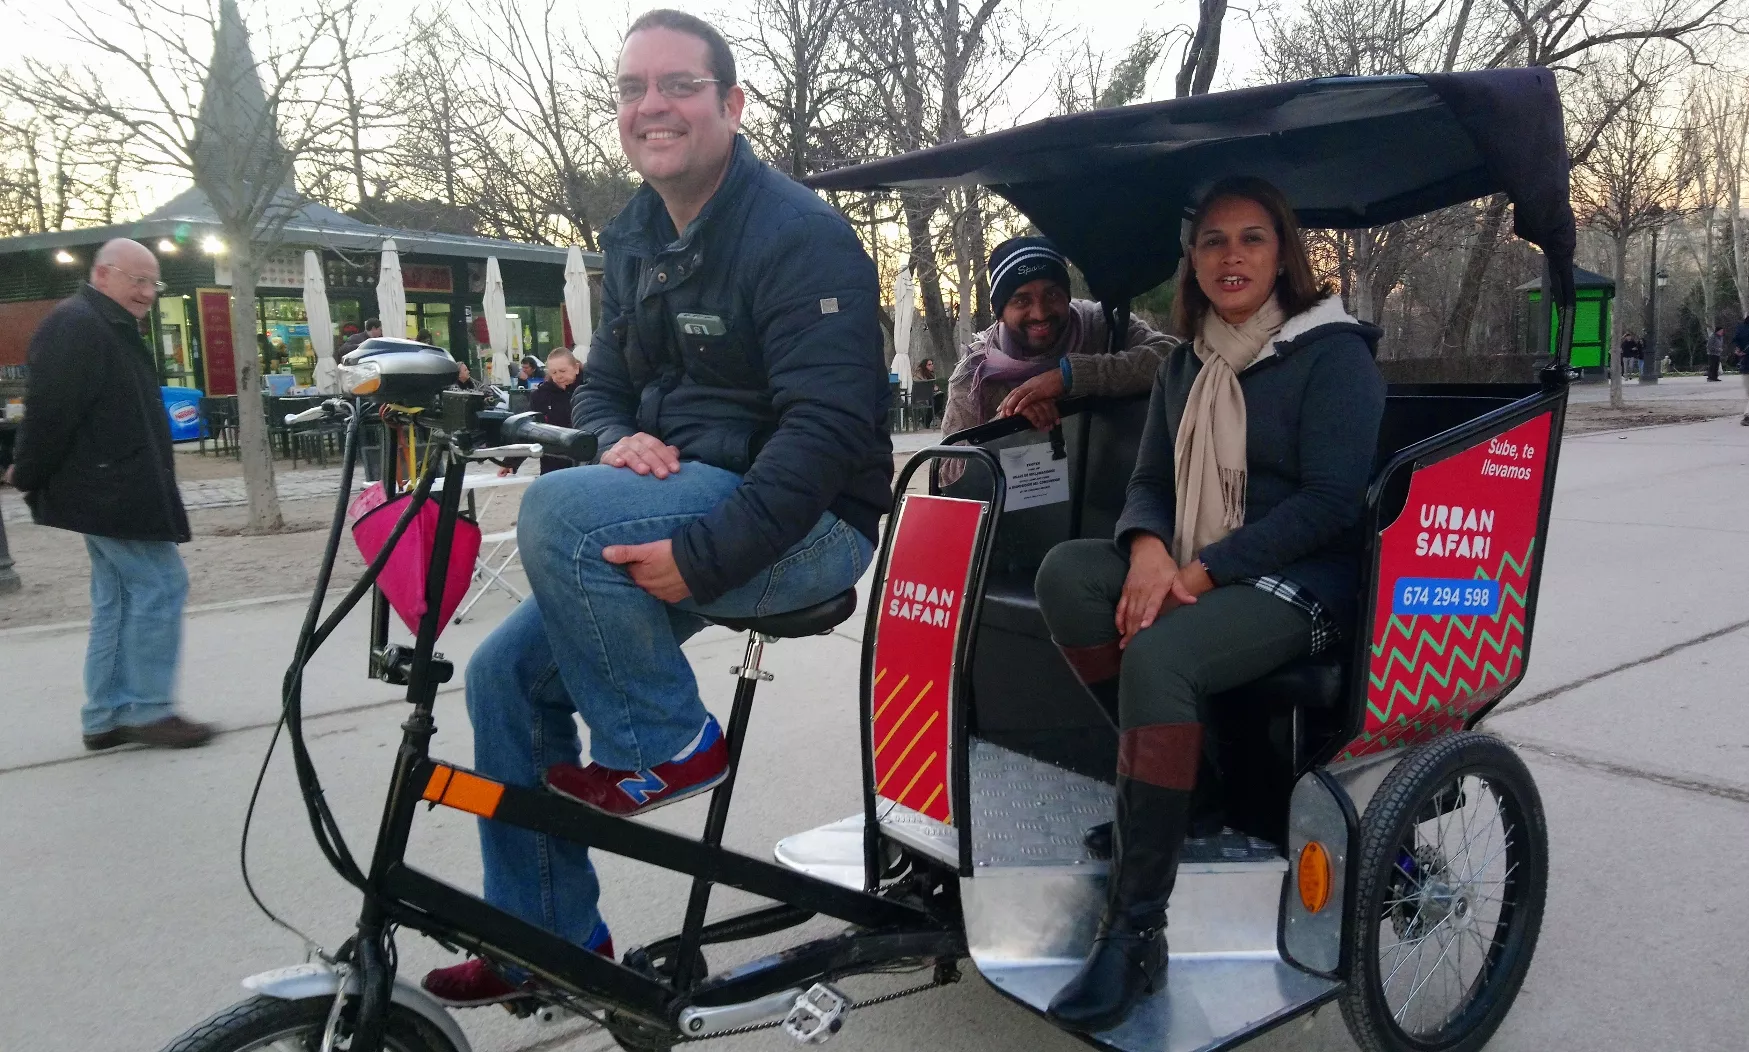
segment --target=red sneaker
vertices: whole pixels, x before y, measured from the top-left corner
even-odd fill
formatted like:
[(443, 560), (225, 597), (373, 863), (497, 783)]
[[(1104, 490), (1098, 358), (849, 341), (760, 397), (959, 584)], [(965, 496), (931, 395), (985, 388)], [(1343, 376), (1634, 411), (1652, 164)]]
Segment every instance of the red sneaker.
[[(478, 1007), (532, 997), (535, 985), (531, 979), (512, 984), (490, 961), (475, 957), (457, 965), (430, 971), (422, 981), (424, 989), (445, 1005), (452, 1008)], [(598, 922), (587, 949), (611, 960), (616, 959), (611, 937), (604, 923)]]
[(727, 744), (716, 721), (712, 717), (691, 747), (677, 758), (644, 770), (615, 770), (593, 763), (585, 767), (556, 763), (545, 772), (545, 785), (554, 793), (612, 815), (630, 817), (703, 793), (721, 783), (728, 771)]

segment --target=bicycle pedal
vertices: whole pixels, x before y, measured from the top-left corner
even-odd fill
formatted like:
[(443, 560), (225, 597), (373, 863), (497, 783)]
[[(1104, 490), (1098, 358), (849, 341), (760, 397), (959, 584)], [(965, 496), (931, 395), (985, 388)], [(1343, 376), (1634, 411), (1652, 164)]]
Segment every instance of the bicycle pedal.
[(843, 995), (827, 984), (816, 984), (798, 998), (783, 1022), (784, 1031), (796, 1041), (803, 1044), (823, 1044), (841, 1029), (850, 1002)]

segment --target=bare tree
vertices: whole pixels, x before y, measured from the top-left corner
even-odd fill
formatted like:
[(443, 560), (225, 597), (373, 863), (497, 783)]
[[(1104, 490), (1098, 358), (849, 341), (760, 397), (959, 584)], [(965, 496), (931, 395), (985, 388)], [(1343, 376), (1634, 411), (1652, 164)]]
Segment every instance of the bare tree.
[[(1295, 14), (1266, 21), (1261, 37), (1266, 65), (1275, 79), (1342, 74), (1358, 75), (1536, 65), (1557, 67), (1569, 93), (1599, 66), (1599, 56), (1656, 42), (1669, 44), (1691, 56), (1699, 40), (1733, 28), (1733, 0), (1659, 0), (1639, 8), (1599, 9), (1588, 0), (1502, 0), (1498, 5), (1462, 0), (1312, 0)], [(1453, 210), (1446, 220), (1460, 237), (1462, 264), (1436, 342), (1448, 352), (1468, 348), (1497, 251), (1506, 237), (1507, 199), (1498, 194), (1485, 202)], [(1610, 119), (1604, 111), (1593, 120), (1575, 122), (1569, 136), (1569, 152), (1580, 162)]]
[(124, 189), (121, 176), (126, 161), (122, 129), (100, 119), (68, 123), (27, 104), (15, 101), (0, 120), (0, 230), (4, 237), (115, 222), (119, 208), (133, 204), (133, 195)]
[(1204, 94), (1210, 89), (1218, 62), (1222, 25), (1227, 8), (1227, 0), (1198, 0), (1198, 22), (1187, 43), (1175, 84), (1177, 97)]
[[(353, 209), (366, 219), (375, 219), (373, 203), (392, 194), (392, 182), (399, 169), (376, 162), (377, 146), (390, 132), (396, 111), (391, 102), (400, 86), (393, 78), (372, 75), (373, 68), (383, 62), (391, 42), (384, 25), (351, 5), (336, 12), (327, 29), (332, 39), (332, 89), (324, 104), (329, 111), (320, 120), (330, 130), (313, 141), (307, 155), (300, 159), (301, 189), (311, 198), (341, 209)], [(416, 22), (411, 40), (396, 32), (393, 46), (417, 53), (426, 46), (423, 27)]]
[[(1016, 4), (1004, 7), (1005, 0), (866, 0), (851, 7), (855, 15), (848, 26), (857, 61), (871, 73), (867, 105), (883, 131), (882, 152), (897, 153), (958, 140), (983, 129), (1017, 69), (1055, 43), (1061, 34), (1054, 26), (1028, 24)], [(953, 361), (953, 325), (943, 287), (942, 251), (949, 255), (958, 287), (969, 286), (974, 318), (987, 318), (986, 232), (987, 196), (981, 191), (949, 193), (939, 189), (904, 190), (898, 195), (910, 249), (909, 265), (922, 293), (927, 344), (919, 356)]]
[(563, 20), (559, 0), (543, 0), (537, 7), (510, 0), (479, 0), (470, 20), (479, 29), (464, 45), (469, 59), (480, 70), (509, 137), (474, 135), (473, 145), (491, 165), (490, 177), (499, 192), (497, 204), (515, 213), (522, 237), (557, 243), (576, 242), (591, 250), (599, 248), (595, 231), (631, 194), (627, 163), (617, 148), (612, 95), (613, 65), (592, 43), (579, 24)]
[[(1603, 234), (1611, 241), (1618, 290), (1626, 284), (1628, 247), (1633, 238), (1668, 225), (1681, 210), (1684, 178), (1677, 151), (1678, 133), (1660, 120), (1655, 97), (1643, 75), (1627, 65), (1600, 77), (1601, 95), (1598, 102), (1614, 114), (1600, 130), (1593, 150), (1575, 173), (1573, 199), (1579, 222)], [(1612, 408), (1624, 408), (1620, 355), (1611, 355), (1610, 383)], [(1613, 343), (1613, 332), (1605, 338)]]
[(262, 404), (253, 394), (260, 389), (255, 291), (261, 268), (302, 201), (291, 187), (295, 165), (328, 130), (336, 46), (346, 46), (334, 30), (357, 0), (321, 0), (300, 12), (277, 12), (264, 58), (256, 60), (236, 0), (219, 0), (218, 10), (177, 6), (175, 0), (112, 0), (113, 17), (99, 20), (83, 5), (69, 3), (59, 23), (76, 49), (94, 56), (83, 68), (68, 70), (30, 57), (0, 75), (0, 91), (63, 120), (104, 120), (126, 130), (131, 160), (145, 169), (188, 175), (209, 200), (219, 219), (232, 276), (231, 314), (234, 358), (239, 389), (239, 440), (252, 532), (273, 531), (282, 525)]
[(732, 41), (742, 61), (742, 82), (752, 104), (743, 128), (763, 158), (797, 179), (867, 158), (880, 136), (868, 104), (870, 74), (855, 61), (849, 40), (851, 0), (755, 0), (744, 18), (735, 26)]
[(1170, 42), (1173, 33), (1144, 28), (1121, 55), (1115, 58), (1094, 50), (1085, 39), (1059, 61), (1055, 79), (1056, 112), (1061, 114), (1128, 105), (1143, 99), (1147, 92), (1148, 81)]
[[(1724, 212), (1725, 252), (1738, 297), (1737, 317), (1749, 317), (1749, 229), (1744, 216), (1743, 184), (1749, 177), (1749, 92), (1743, 88), (1742, 74), (1710, 69), (1701, 73), (1691, 97), (1691, 136), (1686, 144), (1696, 173), (1697, 188), (1710, 197), (1714, 213), (1721, 207)], [(1706, 282), (1711, 289), (1713, 230), (1709, 223), (1706, 245), (1709, 253)], [(1713, 316), (1709, 300), (1709, 319)]]

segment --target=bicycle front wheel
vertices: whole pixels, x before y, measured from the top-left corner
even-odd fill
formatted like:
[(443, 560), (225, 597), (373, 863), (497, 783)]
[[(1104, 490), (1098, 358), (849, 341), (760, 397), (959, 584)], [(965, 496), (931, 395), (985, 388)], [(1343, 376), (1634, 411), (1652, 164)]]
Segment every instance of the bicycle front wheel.
[[(287, 1000), (258, 994), (223, 1010), (177, 1037), (163, 1052), (319, 1052), (333, 1001), (332, 996)], [(385, 1052), (458, 1052), (451, 1042), (433, 1025), (401, 1005), (391, 1005), (384, 1041)], [(335, 1050), (346, 1050), (351, 1042), (343, 1019)]]

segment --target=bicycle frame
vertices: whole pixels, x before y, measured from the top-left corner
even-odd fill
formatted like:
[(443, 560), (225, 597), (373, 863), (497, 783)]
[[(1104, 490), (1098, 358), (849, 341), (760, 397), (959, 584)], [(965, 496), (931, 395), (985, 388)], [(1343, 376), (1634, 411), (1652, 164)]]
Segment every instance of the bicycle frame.
[[(387, 660), (382, 642), (386, 612), (379, 595), (373, 625), (372, 674), (390, 680), (404, 673), (411, 713), (404, 724), (372, 858), (361, 889), (365, 897), (351, 949), (361, 974), (362, 997), (353, 1039), (368, 1050), (385, 1006), (393, 968), (376, 950), (393, 924), (415, 929), (441, 942), (521, 967), (588, 1005), (676, 1032), (683, 1008), (729, 1006), (900, 961), (951, 962), (965, 954), (952, 872), (919, 864), (906, 882), (854, 890), (768, 862), (564, 800), (543, 790), (502, 784), (429, 756), (437, 691), (453, 670), (433, 649), (441, 626), (441, 598), (464, 487), (446, 484), (439, 496), (439, 514), (426, 580), (426, 609), (420, 621), (410, 663)], [(693, 876), (695, 893), (681, 932), (643, 948), (643, 961), (668, 960), (676, 965), (669, 977), (609, 960), (509, 914), (412, 866), (404, 857), (419, 803), (446, 806)], [(756, 937), (798, 925), (816, 915), (830, 916), (855, 927), (710, 976), (691, 976), (688, 965), (703, 945)], [(720, 832), (751, 708), (755, 675), (741, 678), (729, 726), (730, 776), (713, 794), (710, 819)], [(773, 900), (775, 904), (704, 924), (705, 895), (717, 883)], [(468, 459), (446, 441), (446, 477), (460, 480)], [(748, 653), (756, 674), (758, 639), (751, 639)]]

